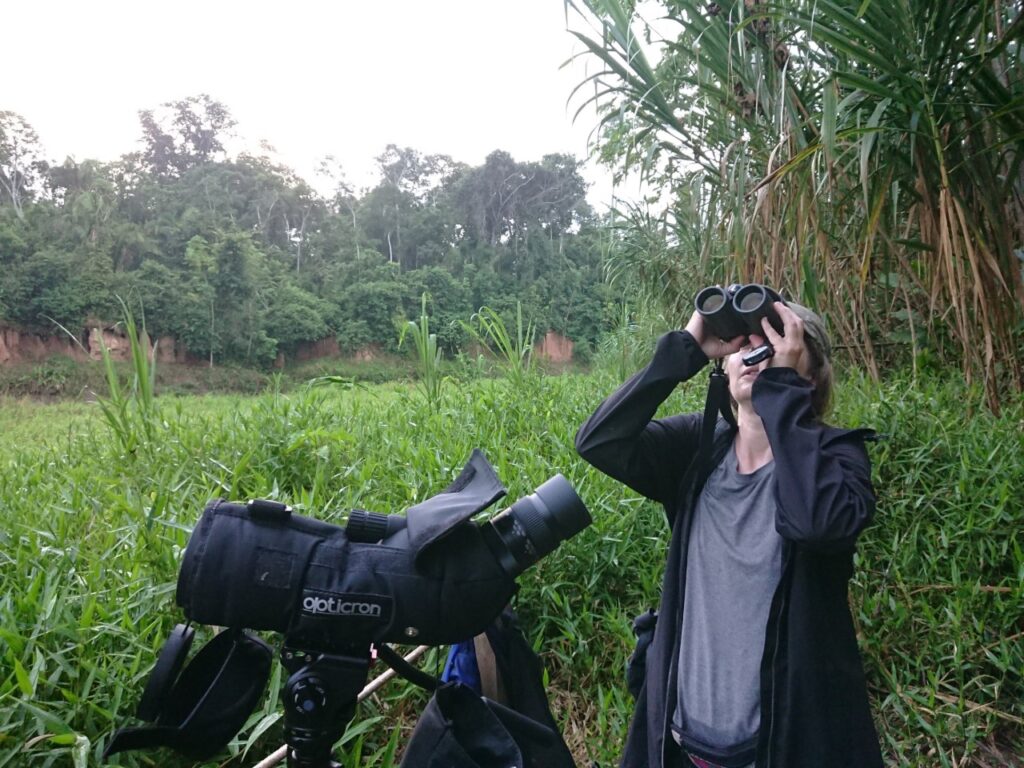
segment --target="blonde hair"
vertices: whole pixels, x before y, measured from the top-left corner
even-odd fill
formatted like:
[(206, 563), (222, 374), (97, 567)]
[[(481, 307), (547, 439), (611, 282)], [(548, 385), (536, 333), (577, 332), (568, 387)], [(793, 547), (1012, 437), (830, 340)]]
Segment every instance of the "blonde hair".
[(814, 387), (811, 397), (812, 412), (817, 420), (822, 420), (827, 413), (831, 405), (833, 385), (833, 372), (830, 359), (822, 354), (812, 339), (806, 339), (805, 343), (810, 353), (811, 360), (810, 377)]

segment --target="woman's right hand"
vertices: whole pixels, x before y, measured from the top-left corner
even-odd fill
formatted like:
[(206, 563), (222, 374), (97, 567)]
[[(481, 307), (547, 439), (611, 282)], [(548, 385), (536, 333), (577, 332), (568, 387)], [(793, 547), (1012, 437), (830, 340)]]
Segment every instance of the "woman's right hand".
[(695, 311), (684, 329), (691, 334), (704, 353), (709, 359), (722, 358), (739, 351), (747, 340), (742, 335), (729, 341), (724, 341), (715, 336), (708, 330), (701, 315)]

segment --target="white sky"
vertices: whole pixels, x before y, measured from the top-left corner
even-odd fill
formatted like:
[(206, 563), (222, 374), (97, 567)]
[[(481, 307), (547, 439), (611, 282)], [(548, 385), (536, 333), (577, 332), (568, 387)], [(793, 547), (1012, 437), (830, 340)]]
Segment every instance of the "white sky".
[[(48, 157), (110, 160), (139, 146), (138, 110), (204, 92), (225, 104), (237, 121), (238, 139), (253, 150), (265, 139), (278, 151), (277, 158), (312, 183), (317, 159), (332, 153), (358, 188), (373, 183), (374, 159), (389, 142), (479, 165), (492, 149), (505, 149), (518, 160), (538, 160), (547, 152), (570, 152), (583, 159), (596, 119), (590, 111), (571, 123), (580, 99), (567, 106), (568, 95), (585, 74), (585, 63), (559, 68), (581, 45), (569, 34), (562, 0), (293, 0), (286, 2), (219, 0), (114, 1), (14, 0), (5, 5), (4, 59), (9, 63), (0, 86), (0, 108), (18, 112), (36, 128)], [(612, 194), (609, 173), (591, 165), (585, 175), (592, 182), (590, 202), (603, 207)]]

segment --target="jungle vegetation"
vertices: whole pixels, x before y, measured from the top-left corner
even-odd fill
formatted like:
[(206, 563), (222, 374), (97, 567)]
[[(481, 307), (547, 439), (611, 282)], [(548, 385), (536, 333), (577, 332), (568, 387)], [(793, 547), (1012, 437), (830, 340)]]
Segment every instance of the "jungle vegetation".
[(578, 160), (554, 153), (535, 161), (520, 161), (497, 149), (479, 167), (389, 144), (376, 159), (380, 179), (372, 188), (354, 191), (336, 160), (324, 158), (316, 180), (326, 195), (266, 154), (228, 156), (224, 145), (235, 121), (225, 105), (202, 94), (140, 112), (140, 147), (113, 162), (49, 160), (30, 123), (18, 114), (0, 111), (0, 322), (54, 333), (61, 326), (76, 334), (85, 322), (114, 323), (121, 315), (119, 300), (128, 301), (152, 337), (172, 336), (197, 358), (264, 367), (305, 343), (335, 336), (343, 352), (374, 345), (387, 351), (396, 347), (396, 323), (417, 315), (426, 292), (442, 348), (451, 355), (467, 338), (460, 323), (485, 305), (511, 318), (518, 303), (540, 332), (555, 330), (576, 341), (581, 352), (592, 348), (601, 332), (607, 293), (603, 283), (602, 227), (587, 203)]
[(648, 179), (659, 204), (626, 207), (621, 218), (626, 246), (614, 253), (620, 272), (640, 276), (646, 292), (674, 323), (687, 316), (694, 290), (711, 282), (766, 281), (827, 316), (836, 337), (861, 367), (876, 377), (893, 358), (928, 367), (955, 366), (968, 382), (984, 387), (991, 407), (1024, 387), (1024, 203), (1021, 147), (1024, 136), (1024, 69), (1021, 64), (1024, 18), (1018, 3), (991, 1), (873, 0), (672, 0), (636, 4), (622, 0), (566, 0), (567, 10), (593, 74), (576, 89), (577, 104), (597, 104), (602, 116), (595, 132), (602, 157), (622, 173), (640, 172)]

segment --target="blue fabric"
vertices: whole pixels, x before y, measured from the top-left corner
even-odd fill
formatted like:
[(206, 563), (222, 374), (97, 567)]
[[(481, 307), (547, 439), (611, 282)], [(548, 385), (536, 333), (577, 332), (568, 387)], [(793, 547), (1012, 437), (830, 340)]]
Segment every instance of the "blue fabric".
[(452, 645), (441, 678), (443, 682), (459, 682), (475, 691), (478, 695), (482, 695), (482, 687), (479, 670), (476, 658), (474, 640), (469, 640)]

